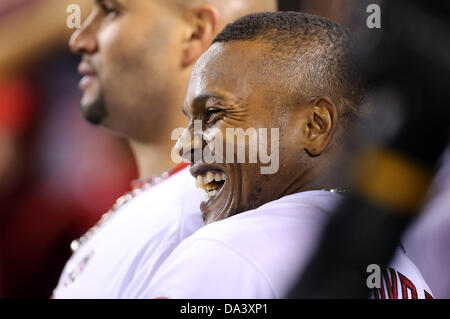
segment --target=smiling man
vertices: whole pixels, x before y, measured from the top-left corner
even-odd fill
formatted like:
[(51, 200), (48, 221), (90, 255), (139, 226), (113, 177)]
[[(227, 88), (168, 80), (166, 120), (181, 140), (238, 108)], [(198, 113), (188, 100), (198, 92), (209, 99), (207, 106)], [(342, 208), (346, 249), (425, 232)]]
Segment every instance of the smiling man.
[[(196, 160), (191, 169), (191, 173), (197, 180), (197, 185), (214, 194), (200, 206), (207, 223), (220, 220), (290, 194), (313, 189), (329, 189), (339, 186), (330, 174), (325, 174), (343, 153), (343, 138), (362, 96), (362, 89), (350, 63), (349, 39), (344, 29), (328, 20), (306, 15), (283, 14), (279, 17), (301, 17), (305, 20), (295, 33), (277, 31), (289, 26), (289, 20), (280, 19), (280, 28), (264, 30), (264, 24), (259, 29), (237, 24), (216, 38), (214, 45), (201, 57), (193, 72), (183, 111), (191, 121), (177, 146), (182, 156), (193, 162), (197, 153), (214, 153), (216, 161), (210, 165), (203, 160)], [(256, 147), (261, 152), (261, 146), (277, 145), (271, 149), (279, 154), (278, 169), (270, 174), (262, 174), (263, 164), (259, 161), (252, 163), (248, 160), (244, 163), (228, 153), (243, 147), (248, 155)], [(257, 140), (250, 138), (234, 146), (234, 136), (229, 133), (230, 129), (280, 132), (278, 134), (267, 134)], [(196, 143), (195, 134), (195, 123), (203, 124), (203, 144)], [(218, 157), (216, 151), (220, 148), (223, 154)], [(317, 21), (321, 25), (316, 27), (312, 21)], [(224, 179), (216, 179), (217, 174)], [(278, 25), (275, 20), (271, 25)]]
[[(121, 298), (127, 294), (137, 292), (151, 278), (162, 262), (180, 241), (204, 225), (198, 206), (203, 194), (194, 188), (194, 181), (183, 163), (171, 169), (174, 164), (171, 159), (171, 131), (177, 127), (184, 125), (185, 120), (179, 109), (183, 101), (190, 74), (195, 62), (210, 45), (217, 33), (228, 23), (245, 14), (261, 11), (272, 11), (276, 9), (276, 0), (232, 0), (228, 1), (210, 0), (97, 0), (93, 10), (81, 28), (74, 33), (70, 41), (71, 49), (83, 57), (78, 70), (83, 76), (79, 85), (83, 92), (81, 112), (88, 121), (103, 126), (126, 137), (135, 155), (141, 180), (136, 183), (133, 191), (120, 198), (108, 214), (104, 215), (100, 223), (71, 246), (76, 252), (68, 262), (54, 291), (54, 298)], [(146, 274), (146, 280), (133, 280), (141, 266)], [(156, 174), (162, 174), (155, 178), (148, 178)]]
[[(190, 123), (177, 145), (181, 154), (188, 159), (197, 161), (192, 164), (191, 172), (197, 179), (197, 184), (208, 192), (208, 199), (202, 203), (201, 209), (207, 225), (182, 242), (164, 262), (148, 286), (138, 297), (202, 298), (284, 298), (307, 262), (316, 244), (327, 218), (341, 197), (333, 188), (343, 186), (331, 168), (345, 156), (348, 127), (357, 123), (354, 119), (365, 91), (352, 62), (351, 41), (348, 33), (341, 25), (320, 17), (298, 13), (261, 13), (245, 17), (226, 27), (211, 47), (198, 61), (193, 71), (184, 107)], [(234, 138), (228, 139), (226, 130), (232, 128), (245, 130), (279, 128), (279, 142), (272, 136), (258, 145), (258, 152), (268, 144), (279, 143), (279, 170), (271, 174), (262, 174), (260, 170), (264, 163), (240, 163), (234, 158), (216, 154), (220, 150), (245, 148), (248, 155), (256, 142), (249, 139), (242, 145), (234, 145)], [(374, 295), (383, 298), (413, 298), (431, 296), (429, 289), (418, 271), (400, 249), (392, 266)], [(203, 144), (194, 138), (196, 120), (203, 123)], [(205, 160), (210, 152), (225, 160), (210, 164)], [(202, 151), (202, 160), (195, 155)]]

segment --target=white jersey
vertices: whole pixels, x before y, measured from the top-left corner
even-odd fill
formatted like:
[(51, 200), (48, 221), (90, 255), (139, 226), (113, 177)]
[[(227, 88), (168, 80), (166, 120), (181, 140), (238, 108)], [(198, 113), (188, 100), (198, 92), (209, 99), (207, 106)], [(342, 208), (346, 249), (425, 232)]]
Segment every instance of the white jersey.
[[(195, 181), (186, 168), (158, 184), (148, 189), (119, 209), (67, 262), (52, 298), (121, 298), (128, 289), (139, 289), (132, 284), (135, 273), (141, 266), (145, 266), (146, 279), (150, 280), (163, 261), (182, 240), (204, 225), (199, 206), (205, 196), (204, 191), (195, 188)], [(145, 281), (136, 284), (146, 285)]]
[[(284, 298), (303, 270), (316, 247), (327, 218), (341, 196), (334, 193), (322, 191), (310, 191), (287, 196), (279, 200), (268, 203), (255, 210), (239, 214), (221, 221), (205, 226), (180, 244), (160, 268), (149, 285), (124, 297), (131, 298), (226, 298)], [(390, 268), (394, 269), (396, 280), (396, 297), (403, 298), (403, 291), (409, 296), (425, 297), (425, 291), (431, 293), (418, 270), (402, 252), (399, 250)], [(384, 282), (383, 289), (379, 291), (380, 298), (390, 296)], [(144, 274), (137, 274), (136, 278), (148, 282)]]

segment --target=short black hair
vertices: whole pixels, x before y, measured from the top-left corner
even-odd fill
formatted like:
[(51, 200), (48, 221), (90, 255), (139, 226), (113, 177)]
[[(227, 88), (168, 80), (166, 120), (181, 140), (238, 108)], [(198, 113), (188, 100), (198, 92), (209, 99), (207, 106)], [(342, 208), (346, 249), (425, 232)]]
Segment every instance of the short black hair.
[(354, 52), (354, 42), (350, 31), (338, 23), (322, 17), (298, 12), (269, 12), (247, 15), (228, 25), (224, 29), (215, 39), (212, 43), (226, 43), (234, 41), (266, 41), (273, 44), (265, 62), (263, 66), (270, 68), (271, 77), (281, 81), (288, 81), (288, 85), (293, 86), (293, 91), (304, 96), (330, 96), (339, 108), (340, 116), (346, 119), (353, 118), (357, 107), (362, 101), (366, 88), (364, 81), (357, 70)]

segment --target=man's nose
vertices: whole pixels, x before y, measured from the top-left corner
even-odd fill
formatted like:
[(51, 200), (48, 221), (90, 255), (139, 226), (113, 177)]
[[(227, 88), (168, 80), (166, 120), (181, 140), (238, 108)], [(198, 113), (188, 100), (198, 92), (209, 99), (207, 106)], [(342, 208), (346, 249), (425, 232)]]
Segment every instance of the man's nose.
[(98, 46), (95, 33), (93, 31), (93, 21), (91, 16), (85, 22), (82, 27), (74, 32), (70, 38), (69, 43), (70, 48), (73, 53), (82, 54), (92, 54), (96, 52), (98, 48)]
[(191, 163), (196, 161), (195, 154), (201, 154), (203, 147), (203, 143), (201, 134), (194, 135), (193, 129), (186, 128), (181, 136), (178, 140), (175, 146), (176, 151), (179, 156), (185, 160)]

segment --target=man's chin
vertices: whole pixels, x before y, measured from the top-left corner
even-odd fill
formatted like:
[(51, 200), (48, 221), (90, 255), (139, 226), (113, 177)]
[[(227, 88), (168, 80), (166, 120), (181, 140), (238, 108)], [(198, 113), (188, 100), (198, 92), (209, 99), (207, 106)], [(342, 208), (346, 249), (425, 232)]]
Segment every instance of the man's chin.
[(91, 102), (87, 102), (83, 99), (80, 106), (80, 109), (83, 116), (89, 123), (96, 125), (100, 125), (105, 120), (108, 115), (107, 108), (102, 95), (100, 97)]

